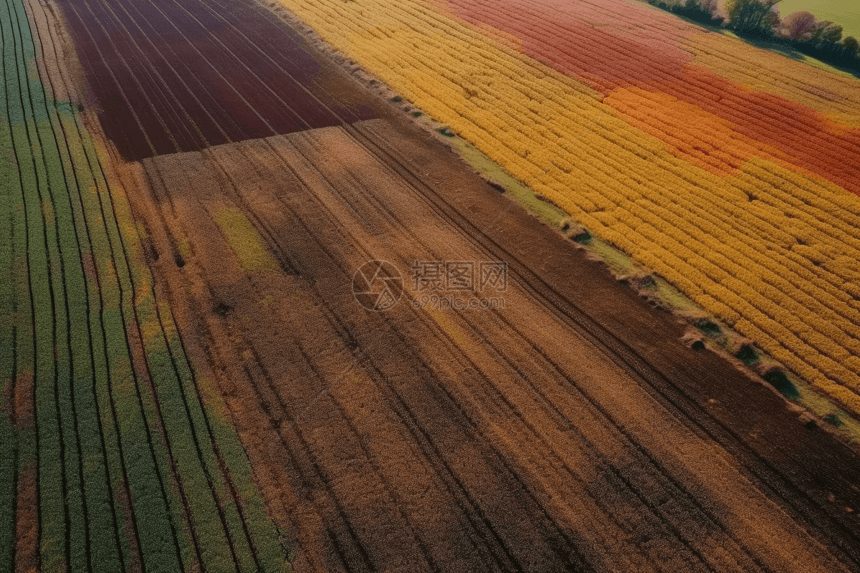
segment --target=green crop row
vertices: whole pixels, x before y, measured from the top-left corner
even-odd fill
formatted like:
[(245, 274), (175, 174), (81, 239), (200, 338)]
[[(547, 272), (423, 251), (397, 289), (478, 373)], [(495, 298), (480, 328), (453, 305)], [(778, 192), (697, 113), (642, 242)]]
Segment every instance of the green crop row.
[[(39, 390), (39, 377), (53, 380), (53, 313), (47, 251), (44, 238), (39, 191), (39, 183), (36, 171), (33, 146), (29, 139), (27, 110), (29, 102), (27, 69), (23, 54), (22, 39), (16, 11), (5, 1), (0, 7), (0, 31), (3, 41), (5, 97), (6, 116), (9, 134), (17, 161), (19, 184), (12, 194), (13, 200), (15, 250), (14, 255), (16, 286), (16, 371), (13, 375), (15, 382), (31, 377)], [(47, 502), (39, 505), (44, 509), (55, 508), (41, 515), (42, 541), (49, 550), (46, 554), (45, 568), (49, 569), (58, 553), (52, 546), (57, 539), (65, 520), (62, 498), (62, 476), (57, 463), (38, 473), (43, 485), (43, 496)], [(47, 456), (59, 457), (59, 439), (55, 409), (39, 395), (38, 421), (40, 448)], [(21, 395), (25, 388), (16, 388)]]
[[(17, 480), (22, 466), (37, 464), (40, 561), (44, 571), (120, 571), (140, 565), (148, 571), (208, 570), (213, 571), (282, 571), (285, 561), (277, 528), (269, 518), (253, 482), (248, 461), (233, 428), (202, 401), (198, 377), (187, 360), (168, 308), (156, 302), (131, 211), (115, 181), (108, 181), (97, 145), (81, 126), (81, 119), (71, 102), (54, 102), (42, 82), (35, 62), (53, 48), (43, 6), (36, 1), (0, 0), (0, 36), (3, 88), (0, 92), (0, 276), (13, 279), (0, 282), (0, 571), (14, 570)], [(16, 418), (28, 410), (36, 414), (29, 420)]]
[[(29, 273), (21, 273), (22, 295), (31, 292), (35, 332), (18, 329), (20, 347), (36, 337), (36, 361), (30, 369), (25, 360), (18, 361), (18, 376), (32, 375), (34, 381), (39, 492), (41, 558), (44, 570), (89, 570), (89, 538), (110, 539), (115, 528), (110, 513), (101, 509), (111, 503), (111, 494), (104, 467), (98, 419), (91, 390), (92, 364), (89, 343), (86, 290), (68, 183), (75, 175), (68, 162), (64, 136), (57, 137), (57, 112), (47, 98), (35, 67), (37, 51), (23, 4), (6, 1), (3, 21), (5, 74), (10, 128), (17, 159), (20, 199), (16, 210), (28, 238), (17, 253)], [(112, 567), (96, 557), (91, 562), (102, 570), (118, 570), (120, 563), (115, 559)], [(21, 296), (20, 308), (26, 306), (26, 296)], [(98, 553), (105, 544), (98, 543)]]
[[(166, 442), (186, 493), (190, 523), (196, 535), (203, 567), (210, 571), (248, 571), (256, 571), (263, 567), (255, 557), (252, 544), (265, 546), (268, 542), (260, 539), (248, 539), (242, 524), (241, 510), (233, 499), (218, 459), (219, 442), (215, 439), (210, 422), (211, 414), (201, 400), (196, 377), (187, 361), (168, 307), (157, 304), (152, 287), (152, 277), (143, 259), (135, 224), (127, 203), (115, 200), (115, 215), (121, 229), (130, 271), (131, 285), (138, 286), (135, 292), (134, 311), (138, 321), (154, 395), (150, 408), (157, 405), (158, 419), (162, 421)], [(270, 529), (270, 538), (277, 540), (276, 530)], [(265, 570), (274, 570), (270, 560)], [(283, 563), (282, 550), (278, 570)], [(231, 541), (224, 544), (225, 537)]]
[[(13, 221), (14, 189), (19, 185), (6, 108), (6, 92), (4, 87), (0, 92), (0, 571), (12, 571), (14, 555), (17, 445), (17, 435), (12, 424), (14, 415), (13, 384), (15, 369), (13, 316), (15, 296), (15, 280), (8, 280), (13, 277)], [(0, 57), (0, 66), (5, 67), (5, 60)]]

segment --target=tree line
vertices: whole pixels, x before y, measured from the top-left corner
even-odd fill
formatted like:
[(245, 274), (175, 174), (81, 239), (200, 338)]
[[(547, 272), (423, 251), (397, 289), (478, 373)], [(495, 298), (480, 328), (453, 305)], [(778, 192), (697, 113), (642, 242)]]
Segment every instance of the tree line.
[(860, 73), (860, 43), (852, 36), (843, 37), (843, 27), (831, 21), (818, 19), (809, 11), (799, 11), (782, 18), (779, 12), (778, 5), (781, 0), (727, 0), (721, 11), (717, 0), (645, 0), (650, 4), (699, 22), (724, 27), (732, 30), (741, 36), (756, 40), (762, 40), (792, 47), (803, 53)]

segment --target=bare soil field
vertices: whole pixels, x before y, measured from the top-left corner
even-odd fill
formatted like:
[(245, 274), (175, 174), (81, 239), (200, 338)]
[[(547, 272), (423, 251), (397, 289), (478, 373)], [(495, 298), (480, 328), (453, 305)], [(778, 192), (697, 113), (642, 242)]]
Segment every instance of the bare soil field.
[(289, 28), (272, 21), (270, 12), (251, 0), (211, 2), (118, 2), (61, 0), (57, 3), (65, 16), (80, 57), (103, 129), (126, 159), (139, 159), (157, 154), (196, 150), (211, 145), (340, 124), (341, 118), (352, 121), (377, 117), (372, 102), (337, 89), (332, 63), (316, 58), (303, 39)]
[[(244, 2), (178, 0), (115, 3), (62, 0), (105, 137), (101, 151), (107, 181), (129, 201), (152, 278), (152, 306), (169, 308), (195, 379), (215, 387), (247, 453), (269, 515), (290, 538), (294, 571), (726, 571), (811, 572), (860, 571), (860, 455), (716, 354), (690, 348), (682, 340), (688, 323), (649, 305), (559, 233), (543, 225), (473, 172), (452, 150), (394, 112), (263, 8)], [(505, 262), (508, 273), (503, 307), (491, 310), (424, 307), (410, 274), (416, 261)], [(381, 313), (365, 309), (353, 293), (357, 270), (374, 259), (388, 262), (403, 279), (403, 297)], [(161, 21), (176, 31), (131, 31)], [(236, 481), (226, 493), (236, 498), (252, 484)]]

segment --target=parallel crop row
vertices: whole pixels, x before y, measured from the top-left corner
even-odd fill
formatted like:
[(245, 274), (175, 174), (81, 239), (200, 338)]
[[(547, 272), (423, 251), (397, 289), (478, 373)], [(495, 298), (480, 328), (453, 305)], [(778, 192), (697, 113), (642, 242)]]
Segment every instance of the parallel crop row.
[[(833, 133), (826, 120), (814, 111), (770, 95), (750, 92), (704, 68), (689, 65), (694, 57), (679, 46), (658, 43), (651, 39), (633, 39), (592, 28), (580, 20), (564, 16), (531, 0), (509, 0), (498, 2), (450, 0), (464, 17), (514, 34), (523, 40), (525, 53), (539, 58), (561, 72), (574, 75), (606, 95), (634, 85), (700, 108), (728, 127), (736, 134), (788, 160), (854, 192), (860, 192), (860, 157), (856, 157), (860, 133)], [(690, 121), (694, 137), (708, 137), (696, 131), (696, 122)], [(719, 152), (732, 151), (732, 141), (719, 148)], [(659, 133), (668, 135), (675, 132), (669, 129)]]
[[(694, 71), (680, 83), (658, 62), (660, 55), (632, 52), (629, 44), (604, 43), (571, 25), (537, 2), (448, 2), (463, 13), (485, 6), (479, 27), (420, 0), (367, 0), (359, 4), (337, 1), (283, 0), (327, 40), (356, 59), (405, 96), (451, 127), (535, 190), (556, 202), (581, 222), (666, 276), (706, 309), (722, 317), (803, 376), (860, 411), (860, 328), (860, 266), (860, 202), (856, 196), (821, 175), (821, 166), (837, 160), (849, 166), (859, 162), (858, 135), (847, 128), (841, 132), (817, 133), (813, 112), (800, 113), (777, 98), (749, 98), (725, 79)], [(527, 56), (530, 50), (576, 67), (577, 81)], [(736, 109), (741, 120), (726, 119), (726, 109)], [(708, 102), (724, 99), (720, 111)], [(838, 179), (856, 183), (856, 176)]]
[(46, 571), (121, 571), (142, 567), (147, 571), (237, 571), (280, 570), (285, 563), (276, 528), (267, 518), (250, 480), (250, 469), (235, 432), (204, 403), (196, 374), (192, 371), (168, 309), (155, 299), (151, 276), (143, 258), (135, 221), (119, 186), (102, 162), (108, 153), (83, 129), (81, 117), (71, 101), (55, 101), (50, 94), (74, 92), (57, 68), (39, 69), (37, 61), (58, 61), (56, 23), (38, 2), (0, 0), (0, 35), (3, 87), (0, 91), (0, 274), (13, 280), (0, 280), (0, 572), (39, 566)]

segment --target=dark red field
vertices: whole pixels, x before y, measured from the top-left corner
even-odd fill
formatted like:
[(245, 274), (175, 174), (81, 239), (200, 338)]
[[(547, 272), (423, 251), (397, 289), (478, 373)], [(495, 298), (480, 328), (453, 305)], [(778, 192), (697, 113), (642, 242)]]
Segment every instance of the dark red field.
[(331, 91), (331, 64), (319, 61), (301, 37), (252, 0), (204, 2), (200, 0), (111, 1), (59, 0), (79, 53), (103, 129), (126, 159), (137, 160), (155, 155), (202, 149), (208, 146), (341, 124), (341, 117), (349, 122), (376, 117), (371, 101), (343, 93), (337, 98), (328, 95)]

